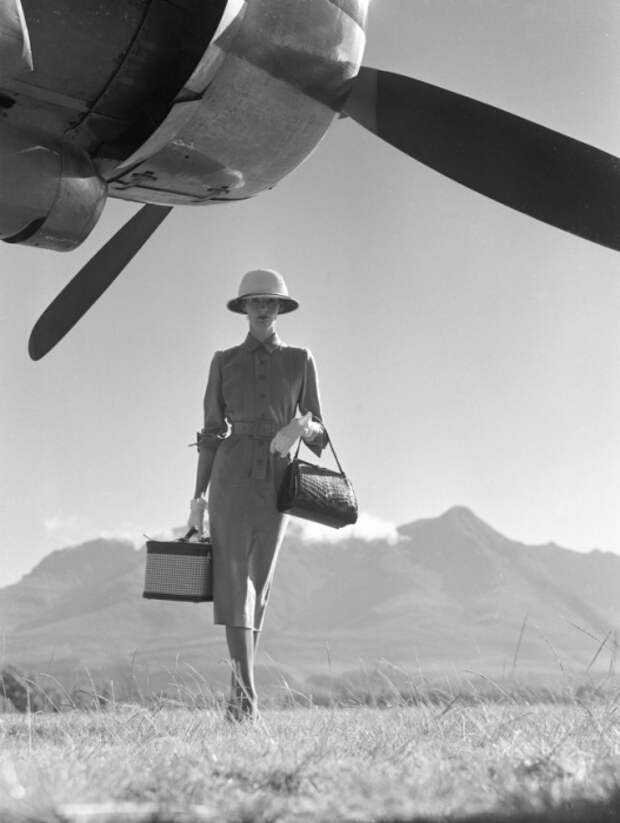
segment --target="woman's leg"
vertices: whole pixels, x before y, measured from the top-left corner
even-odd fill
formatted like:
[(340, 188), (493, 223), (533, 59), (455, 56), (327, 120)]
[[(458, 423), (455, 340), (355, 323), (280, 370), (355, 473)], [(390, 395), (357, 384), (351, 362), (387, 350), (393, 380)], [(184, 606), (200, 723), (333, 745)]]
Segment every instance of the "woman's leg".
[(254, 635), (259, 634), (251, 629), (233, 626), (226, 626), (226, 635), (229, 652), (233, 668), (231, 683), (231, 702), (234, 707), (238, 707), (241, 715), (255, 716), (257, 699), (254, 677), (254, 652), (255, 640)]

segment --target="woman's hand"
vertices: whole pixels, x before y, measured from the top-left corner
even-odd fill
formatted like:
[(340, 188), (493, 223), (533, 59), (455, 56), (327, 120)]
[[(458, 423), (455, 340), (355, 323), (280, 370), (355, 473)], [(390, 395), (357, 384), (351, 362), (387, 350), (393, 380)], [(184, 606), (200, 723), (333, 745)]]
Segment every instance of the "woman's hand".
[(312, 412), (308, 412), (300, 418), (294, 418), (285, 426), (277, 432), (270, 444), (270, 453), (278, 452), (281, 456), (285, 457), (299, 437), (310, 437), (313, 433), (313, 427), (318, 425), (312, 422)]
[(199, 497), (201, 498), (195, 498), (190, 501), (190, 512), (187, 523), (187, 530), (195, 528), (198, 534), (198, 538), (202, 536), (204, 531), (204, 519), (207, 506), (205, 498)]

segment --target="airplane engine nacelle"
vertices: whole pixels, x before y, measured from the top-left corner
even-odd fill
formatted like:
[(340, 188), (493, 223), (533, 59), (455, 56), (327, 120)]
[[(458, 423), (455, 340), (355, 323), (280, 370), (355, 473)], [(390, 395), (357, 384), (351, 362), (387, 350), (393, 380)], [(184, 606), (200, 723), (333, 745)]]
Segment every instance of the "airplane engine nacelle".
[(0, 132), (0, 237), (4, 242), (24, 244), (61, 251), (69, 251), (77, 247), (89, 234), (98, 220), (106, 200), (107, 190), (106, 184), (98, 175), (89, 156), (73, 146), (49, 136), (3, 126)]

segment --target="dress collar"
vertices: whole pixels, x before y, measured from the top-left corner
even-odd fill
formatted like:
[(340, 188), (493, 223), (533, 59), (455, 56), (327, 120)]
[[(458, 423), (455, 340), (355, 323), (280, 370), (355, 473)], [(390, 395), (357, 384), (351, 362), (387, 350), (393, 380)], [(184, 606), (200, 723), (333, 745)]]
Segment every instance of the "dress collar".
[(275, 350), (282, 347), (282, 343), (276, 332), (263, 341), (260, 341), (251, 334), (249, 331), (242, 346), (248, 351), (253, 352), (257, 350), (261, 346), (271, 353)]

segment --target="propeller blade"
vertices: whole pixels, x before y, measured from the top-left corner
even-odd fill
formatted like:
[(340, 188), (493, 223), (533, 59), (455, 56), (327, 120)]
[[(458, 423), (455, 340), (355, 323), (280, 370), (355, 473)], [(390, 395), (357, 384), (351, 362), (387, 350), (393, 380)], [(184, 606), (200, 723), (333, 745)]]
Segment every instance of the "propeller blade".
[(91, 259), (73, 278), (46, 309), (36, 323), (31, 333), (28, 346), (30, 357), (34, 360), (39, 360), (46, 354), (66, 335), (118, 276), (173, 208), (149, 204), (139, 210)]
[(33, 63), (30, 39), (27, 25), (22, 6), (21, 0), (2, 0), (0, 7), (0, 41), (2, 45), (0, 52), (0, 76), (11, 76), (26, 71), (33, 71)]
[(419, 161), (454, 180), (499, 202), (549, 224), (612, 249), (620, 250), (620, 159), (603, 151), (517, 116), (475, 100), (405, 76), (364, 67), (359, 72), (343, 112), (387, 142)]

